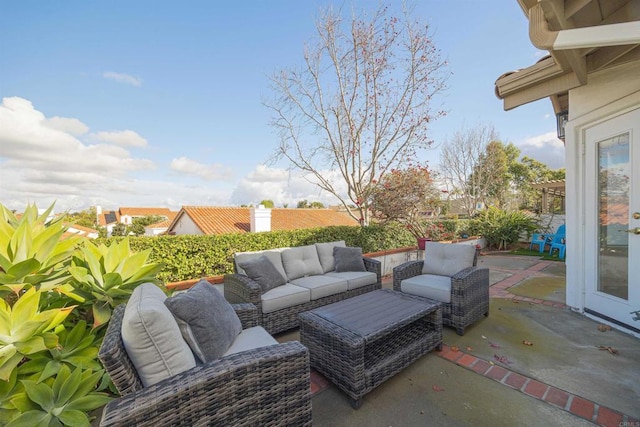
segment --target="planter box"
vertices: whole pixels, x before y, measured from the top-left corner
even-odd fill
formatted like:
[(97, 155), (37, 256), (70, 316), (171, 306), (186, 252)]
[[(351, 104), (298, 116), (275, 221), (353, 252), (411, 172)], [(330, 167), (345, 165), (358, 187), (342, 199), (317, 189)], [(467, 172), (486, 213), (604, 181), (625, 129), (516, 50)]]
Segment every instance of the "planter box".
[(420, 250), (424, 250), (425, 248), (425, 242), (433, 240), (429, 238), (419, 238), (417, 239), (418, 249)]

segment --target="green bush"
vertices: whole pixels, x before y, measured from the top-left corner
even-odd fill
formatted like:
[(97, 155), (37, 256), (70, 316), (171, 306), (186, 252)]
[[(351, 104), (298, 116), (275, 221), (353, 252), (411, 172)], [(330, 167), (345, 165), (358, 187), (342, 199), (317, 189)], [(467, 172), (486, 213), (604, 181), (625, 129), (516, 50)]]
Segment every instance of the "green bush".
[[(53, 205), (40, 216), (35, 205), (27, 206), (23, 215), (18, 218), (0, 203), (0, 335), (0, 425), (89, 425), (89, 419), (85, 413), (105, 404), (112, 398), (96, 389), (97, 379), (103, 378), (104, 374), (90, 346), (94, 339), (84, 327), (72, 328), (74, 316), (78, 311), (70, 300), (63, 301), (56, 289), (72, 278), (68, 271), (73, 254), (83, 239), (77, 238), (63, 238), (65, 216), (47, 221)], [(83, 373), (78, 366), (71, 382), (67, 382), (69, 361), (87, 368)], [(95, 377), (96, 382), (85, 381)]]
[(469, 222), (470, 231), (485, 238), (489, 247), (499, 249), (497, 250), (505, 249), (518, 242), (522, 234), (526, 232), (527, 238), (538, 228), (538, 223), (536, 219), (520, 211), (504, 211), (491, 207), (477, 214), (479, 215)]
[[(345, 240), (347, 245), (361, 247), (364, 253), (386, 250), (416, 245), (415, 238), (403, 227), (397, 224), (384, 225), (373, 225), (362, 227), (339, 226), (287, 231), (277, 231), (257, 233), (239, 233), (201, 236), (191, 235), (146, 237), (148, 236), (129, 237), (131, 249), (136, 252), (150, 250), (149, 262), (156, 262), (162, 264), (162, 269), (157, 276), (159, 280), (166, 283), (219, 275), (233, 272), (233, 254), (237, 252), (253, 251), (283, 247), (292, 247), (339, 240)], [(122, 239), (117, 237), (101, 239), (99, 243), (109, 245)]]

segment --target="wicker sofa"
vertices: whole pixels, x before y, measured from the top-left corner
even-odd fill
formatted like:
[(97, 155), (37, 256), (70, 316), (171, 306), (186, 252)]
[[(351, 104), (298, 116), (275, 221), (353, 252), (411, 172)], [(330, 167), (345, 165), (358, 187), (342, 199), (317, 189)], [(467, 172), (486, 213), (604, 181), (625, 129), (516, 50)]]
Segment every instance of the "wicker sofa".
[[(234, 265), (235, 273), (224, 275), (224, 294), (226, 299), (232, 303), (250, 303), (256, 306), (258, 311), (258, 323), (272, 334), (287, 330), (298, 326), (298, 314), (312, 309), (381, 288), (381, 265), (379, 261), (362, 256), (361, 248), (347, 248), (344, 241), (337, 241), (290, 248), (281, 248), (263, 251), (234, 253)], [(264, 271), (274, 269), (280, 274), (273, 273), (274, 278), (268, 277), (266, 281)], [(278, 286), (265, 287), (265, 281), (269, 285), (274, 279)], [(261, 265), (250, 267), (252, 262), (263, 261)]]
[(479, 250), (467, 244), (446, 244), (435, 242), (426, 242), (424, 255), (426, 259), (407, 262), (398, 266), (393, 269), (393, 289), (442, 302), (442, 315), (443, 325), (455, 328), (458, 335), (464, 335), (465, 329), (480, 319), (489, 315), (489, 268), (477, 268), (477, 262)]
[[(240, 321), (243, 329), (225, 355), (208, 362), (202, 363), (151, 384), (141, 374), (156, 362), (150, 362), (136, 368), (137, 359), (129, 356), (130, 349), (123, 339), (124, 332), (123, 323), (129, 321), (125, 315), (126, 305), (121, 305), (114, 310), (98, 356), (121, 396), (105, 405), (100, 426), (214, 425), (235, 426), (266, 425), (270, 426), (291, 425), (310, 426), (312, 421), (310, 385), (309, 352), (301, 343), (295, 341), (279, 344), (257, 325), (257, 308), (250, 304), (237, 304), (232, 306)], [(171, 364), (163, 359), (172, 356), (182, 344), (179, 338), (167, 341), (168, 349), (158, 349), (163, 355), (162, 368)], [(174, 325), (154, 319), (144, 327), (159, 330)], [(141, 310), (156, 310), (162, 307), (150, 308), (147, 300)], [(272, 345), (264, 340), (274, 340)]]

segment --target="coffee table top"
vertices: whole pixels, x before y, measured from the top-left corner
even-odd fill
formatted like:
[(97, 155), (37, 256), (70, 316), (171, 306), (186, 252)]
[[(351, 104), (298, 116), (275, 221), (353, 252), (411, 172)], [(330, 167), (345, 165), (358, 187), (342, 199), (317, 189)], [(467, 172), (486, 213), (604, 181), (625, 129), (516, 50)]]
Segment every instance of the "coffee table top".
[(440, 303), (389, 289), (382, 289), (370, 292), (338, 302), (314, 309), (309, 312), (325, 320), (356, 334), (365, 339), (370, 338), (387, 330), (397, 329), (398, 324), (407, 324), (439, 307)]

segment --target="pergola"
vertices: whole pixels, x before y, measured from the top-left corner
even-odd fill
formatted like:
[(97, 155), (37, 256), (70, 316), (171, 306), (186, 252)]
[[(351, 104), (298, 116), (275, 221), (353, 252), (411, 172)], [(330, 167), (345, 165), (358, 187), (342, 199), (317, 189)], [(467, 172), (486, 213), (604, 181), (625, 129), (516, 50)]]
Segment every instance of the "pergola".
[(560, 198), (561, 208), (563, 212), (565, 209), (565, 180), (556, 180), (552, 181), (549, 181), (531, 184), (532, 188), (539, 189), (542, 193), (542, 200), (541, 213), (548, 213), (552, 201), (557, 198)]

